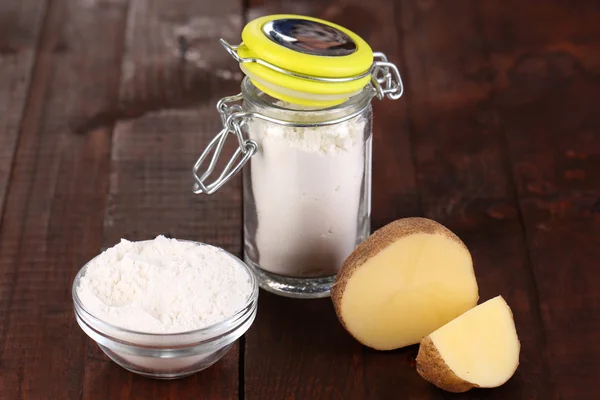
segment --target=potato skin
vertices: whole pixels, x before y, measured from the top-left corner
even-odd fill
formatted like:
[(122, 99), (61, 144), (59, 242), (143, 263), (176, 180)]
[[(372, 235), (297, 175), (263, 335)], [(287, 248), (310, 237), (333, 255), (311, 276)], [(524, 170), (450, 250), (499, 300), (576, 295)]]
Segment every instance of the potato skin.
[(341, 312), (341, 304), (345, 288), (348, 281), (357, 269), (359, 269), (365, 262), (379, 253), (400, 238), (416, 234), (437, 234), (445, 236), (459, 244), (468, 251), (466, 245), (462, 242), (460, 238), (440, 223), (426, 218), (416, 217), (410, 217), (396, 220), (384, 226), (376, 231), (366, 240), (355, 249), (345, 261), (339, 271), (331, 290), (331, 296), (335, 311), (340, 321), (346, 330), (353, 336), (343, 320)]
[(417, 372), (426, 380), (438, 387), (448, 392), (459, 393), (465, 392), (477, 386), (460, 378), (448, 367), (430, 338), (428, 336), (422, 339), (416, 361)]

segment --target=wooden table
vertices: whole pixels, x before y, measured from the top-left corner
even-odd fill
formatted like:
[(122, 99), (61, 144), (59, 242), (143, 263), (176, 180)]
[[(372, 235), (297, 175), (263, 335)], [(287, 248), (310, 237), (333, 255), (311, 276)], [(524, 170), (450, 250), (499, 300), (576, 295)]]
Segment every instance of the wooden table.
[[(584, 1), (529, 2), (517, 0), (464, 1), (406, 0), (308, 1), (212, 0), (1, 0), (0, 11), (0, 399), (366, 399), (599, 399), (600, 361), (600, 2)], [(522, 345), (521, 365), (515, 376), (502, 388), (451, 396), (422, 381), (414, 369), (416, 346), (392, 352), (375, 352), (354, 341), (339, 325), (329, 300), (302, 301), (280, 298), (261, 291), (258, 317), (250, 330), (218, 364), (189, 378), (172, 382), (154, 381), (128, 373), (109, 361), (78, 327), (72, 311), (71, 284), (76, 272), (87, 260), (123, 237), (138, 240), (161, 234), (213, 243), (239, 255), (242, 245), (241, 194), (239, 177), (211, 197), (191, 195), (191, 167), (207, 142), (220, 129), (215, 104), (220, 97), (239, 92), (239, 68), (216, 44), (220, 36), (237, 44), (244, 21), (263, 14), (286, 11), (314, 15), (349, 26), (400, 66), (407, 87), (403, 100), (375, 102), (372, 228), (377, 228), (399, 217), (422, 215), (441, 221), (458, 234), (472, 250), (482, 301), (501, 293), (513, 308)]]

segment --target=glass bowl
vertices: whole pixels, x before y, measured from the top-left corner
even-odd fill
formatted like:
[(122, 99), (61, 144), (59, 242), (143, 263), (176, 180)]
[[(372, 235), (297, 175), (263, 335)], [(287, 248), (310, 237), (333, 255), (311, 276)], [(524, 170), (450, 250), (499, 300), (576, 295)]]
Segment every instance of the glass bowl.
[[(99, 345), (101, 349), (109, 358), (122, 367), (134, 373), (157, 379), (175, 379), (191, 375), (209, 367), (226, 354), (236, 340), (247, 331), (255, 319), (258, 301), (258, 283), (250, 268), (235, 256), (219, 248), (224, 253), (234, 258), (248, 273), (253, 291), (244, 307), (228, 318), (218, 323), (198, 330), (168, 334), (139, 332), (118, 327), (103, 321), (86, 310), (77, 292), (80, 281), (85, 274), (89, 262), (81, 268), (74, 280), (72, 291), (76, 320), (84, 332)], [(210, 246), (202, 243), (194, 242), (202, 246)]]

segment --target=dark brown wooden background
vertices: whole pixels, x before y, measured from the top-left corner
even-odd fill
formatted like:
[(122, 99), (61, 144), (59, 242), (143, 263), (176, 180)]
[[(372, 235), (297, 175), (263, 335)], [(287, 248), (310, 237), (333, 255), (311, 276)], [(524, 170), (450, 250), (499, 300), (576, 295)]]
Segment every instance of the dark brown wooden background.
[[(268, 1), (248, 0), (1, 0), (0, 15), (0, 399), (401, 399), (598, 399), (600, 371), (600, 1), (445, 0)], [(214, 105), (220, 97), (239, 92), (240, 70), (217, 44), (219, 36), (237, 44), (243, 21), (272, 12), (302, 13), (329, 19), (353, 29), (400, 66), (407, 90), (402, 100), (375, 103), (373, 215), (374, 229), (403, 216), (424, 215), (442, 222), (461, 236), (473, 253), (482, 301), (501, 293), (513, 308), (522, 344), (521, 367), (503, 388), (448, 395), (418, 377), (413, 366), (417, 347), (384, 353), (365, 349), (342, 330), (328, 300), (302, 301), (279, 298), (261, 291), (259, 314), (253, 327), (217, 365), (190, 378), (171, 382), (153, 381), (126, 372), (108, 360), (80, 330), (73, 317), (70, 287), (77, 270), (89, 259), (121, 238), (145, 239), (161, 233), (208, 242), (239, 254), (242, 245), (240, 179), (210, 197), (191, 195), (191, 167), (204, 146), (220, 127)]]

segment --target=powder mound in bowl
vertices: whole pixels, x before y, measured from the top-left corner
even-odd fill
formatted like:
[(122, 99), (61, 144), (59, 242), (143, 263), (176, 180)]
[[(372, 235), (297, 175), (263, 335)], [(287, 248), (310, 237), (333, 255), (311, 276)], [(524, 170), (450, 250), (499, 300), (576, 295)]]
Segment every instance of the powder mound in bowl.
[(215, 247), (159, 236), (153, 240), (134, 242), (123, 240), (90, 261), (77, 289), (78, 296), (85, 309), (99, 319), (118, 327), (145, 333), (178, 333), (200, 329), (225, 320), (244, 307), (253, 292), (250, 274), (233, 256)]

